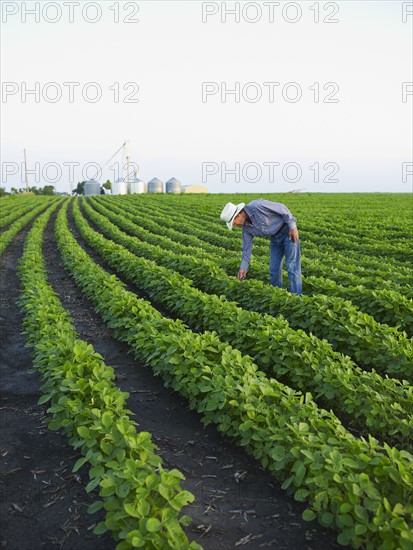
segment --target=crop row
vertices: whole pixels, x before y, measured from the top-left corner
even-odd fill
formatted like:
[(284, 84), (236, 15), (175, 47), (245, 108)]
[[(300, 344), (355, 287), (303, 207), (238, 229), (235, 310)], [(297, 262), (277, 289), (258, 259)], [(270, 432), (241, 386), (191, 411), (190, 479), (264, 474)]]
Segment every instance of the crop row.
[(33, 196), (27, 195), (25, 196), (13, 197), (9, 196), (5, 197), (3, 196), (0, 201), (0, 221), (7, 217), (13, 212), (23, 208), (32, 202)]
[[(323, 294), (349, 300), (362, 311), (373, 317), (380, 323), (388, 324), (406, 332), (409, 336), (413, 336), (413, 290), (406, 290), (404, 295), (397, 291), (384, 288), (368, 289), (361, 285), (345, 286), (336, 283), (331, 279), (327, 278), (321, 279), (310, 275), (303, 278), (303, 292), (313, 295)], [(268, 281), (268, 263), (261, 261), (255, 261), (251, 276), (262, 281)], [(239, 261), (225, 261), (226, 271), (238, 269)]]
[[(317, 233), (325, 231), (335, 231), (337, 234), (337, 227), (340, 227), (340, 233), (352, 238), (361, 236), (366, 239), (366, 242), (377, 242), (377, 238), (380, 237), (385, 240), (392, 239), (399, 244), (403, 244), (408, 239), (409, 223), (408, 218), (400, 216), (402, 210), (398, 208), (393, 194), (393, 204), (396, 206), (392, 213), (387, 204), (384, 208), (374, 209), (371, 204), (364, 212), (360, 211), (358, 217), (349, 216), (349, 212), (345, 211), (341, 212), (336, 208), (326, 216), (320, 220), (314, 216), (312, 212), (304, 211), (303, 215), (306, 224), (313, 233)], [(384, 224), (381, 219), (385, 220)]]
[(314, 243), (307, 240), (302, 244), (307, 254), (321, 262), (326, 263), (330, 263), (332, 258), (339, 260), (340, 270), (345, 274), (345, 265), (347, 260), (350, 272), (355, 275), (359, 274), (365, 279), (371, 277), (376, 280), (376, 287), (389, 282), (389, 288), (405, 287), (410, 288), (412, 284), (411, 270), (406, 265), (387, 257), (383, 262), (383, 258), (368, 256), (356, 252), (352, 250), (348, 250), (341, 252), (329, 244), (319, 247), (317, 243)]
[[(411, 255), (412, 249), (408, 235), (398, 236), (396, 244), (388, 241), (384, 241), (384, 245), (382, 249), (377, 248), (381, 240), (383, 242), (383, 235), (381, 231), (376, 229), (372, 231), (370, 227), (367, 231), (360, 226), (352, 232), (340, 232), (340, 240), (337, 234), (337, 224), (338, 220), (334, 220), (334, 223), (324, 224), (321, 226), (312, 224), (306, 222), (306, 227), (315, 236), (314, 241), (323, 236), (330, 240), (336, 246), (338, 240), (339, 244), (338, 248), (345, 248), (344, 244), (353, 243), (357, 247), (363, 248), (363, 251), (367, 246), (367, 255), (371, 252), (378, 252), (384, 255), (394, 256), (403, 262), (407, 260), (400, 253), (401, 247), (406, 247), (406, 249)], [(409, 230), (408, 224), (405, 230)]]
[(69, 231), (64, 209), (59, 212), (56, 227), (56, 237), (64, 264), (118, 338), (128, 343), (138, 358), (151, 366), (156, 374), (161, 374), (165, 382), (187, 398), (190, 406), (202, 413), (204, 423), (214, 422), (219, 430), (233, 437), (284, 482), (283, 486), (298, 500), (307, 500), (311, 507), (302, 515), (306, 519), (317, 517), (324, 526), (335, 527), (340, 531), (339, 543), (369, 548), (408, 549), (413, 541), (411, 528), (413, 515), (413, 455), (386, 445), (382, 446), (373, 438), (357, 439), (347, 431), (333, 414), (317, 407), (310, 397), (301, 395), (262, 373), (249, 357), (223, 343), (212, 333), (194, 334), (178, 321), (162, 317), (150, 304), (127, 291), (119, 280), (94, 263), (78, 244)]
[(89, 512), (95, 512), (104, 507), (106, 514), (105, 520), (97, 525), (94, 532), (99, 535), (109, 529), (119, 543), (116, 548), (122, 550), (139, 547), (152, 548), (201, 548), (196, 542), (190, 544), (180, 524), (188, 524), (187, 516), (178, 517), (182, 507), (194, 499), (188, 491), (182, 491), (180, 484), (184, 476), (177, 470), (165, 470), (148, 432), (136, 433), (135, 424), (129, 417), (130, 411), (125, 408), (128, 394), (120, 391), (114, 383), (115, 373), (94, 350), (90, 344), (78, 338), (67, 313), (47, 281), (42, 251), (42, 239), (44, 230), (55, 205), (38, 219), (28, 237), (19, 270), (23, 286), (20, 304), (26, 315), (24, 323), (28, 343), (33, 349), (35, 370), (41, 374), (43, 395), (38, 403), (49, 403), (48, 413), (53, 415), (48, 427), (53, 430), (63, 429), (69, 439), (69, 443), (84, 455), (72, 467), (75, 472), (88, 461), (90, 481), (86, 491), (99, 487), (102, 500), (90, 505)]
[[(384, 379), (376, 373), (362, 371), (347, 357), (333, 351), (328, 343), (304, 332), (291, 329), (285, 320), (244, 310), (220, 296), (206, 294), (193, 287), (188, 279), (153, 262), (136, 256), (121, 245), (108, 240), (90, 227), (81, 215), (76, 202), (73, 211), (76, 224), (83, 237), (107, 262), (118, 273), (123, 275), (156, 302), (178, 316), (194, 330), (215, 330), (220, 338), (245, 353), (249, 354), (260, 368), (295, 389), (313, 393), (318, 404), (332, 408), (353, 426), (389, 443), (397, 443), (408, 450), (413, 440), (413, 387), (393, 379)], [(105, 218), (101, 217), (99, 225), (114, 240), (122, 239), (121, 231)]]
[(34, 208), (31, 207), (29, 211), (14, 221), (10, 227), (2, 233), (0, 235), (0, 257), (9, 245), (20, 231), (50, 204), (48, 200), (46, 204), (43, 201)]
[[(138, 238), (131, 249), (134, 253), (144, 256), (191, 279), (196, 287), (207, 292), (225, 296), (229, 299), (237, 301), (243, 308), (276, 316), (283, 315), (288, 321), (292, 328), (312, 332), (318, 337), (327, 339), (335, 350), (354, 358), (359, 365), (374, 367), (380, 372), (413, 381), (413, 342), (396, 330), (378, 323), (372, 318), (353, 307), (350, 303), (336, 298), (321, 296), (310, 297), (304, 296), (300, 297), (266, 285), (259, 281), (247, 280), (241, 283), (234, 277), (229, 276), (214, 263), (205, 258), (198, 258), (195, 254), (190, 256), (165, 237), (159, 236), (141, 228), (126, 218), (111, 213), (101, 204), (93, 201), (93, 207), (124, 231)], [(87, 202), (84, 207), (88, 215), (93, 221), (99, 218)], [(117, 241), (131, 248), (132, 241), (127, 239)], [(105, 234), (104, 223), (100, 230)]]
[(16, 205), (13, 205), (12, 208), (7, 208), (7, 203), (5, 203), (3, 198), (3, 200), (0, 204), (2, 208), (1, 210), (0, 223), (0, 229), (2, 229), (19, 218), (32, 209), (35, 204), (40, 201), (23, 200)]
[(411, 246), (407, 247), (402, 243), (394, 245), (388, 242), (380, 242), (380, 237), (378, 236), (377, 241), (368, 243), (364, 241), (363, 236), (359, 236), (359, 238), (351, 237), (347, 237), (342, 234), (337, 236), (335, 229), (321, 233), (311, 234), (311, 240), (316, 241), (321, 248), (325, 244), (332, 244), (335, 249), (345, 251), (348, 249), (362, 252), (365, 255), (370, 255), (374, 257), (380, 257), (385, 258), (390, 257), (408, 265), (413, 261), (413, 253)]

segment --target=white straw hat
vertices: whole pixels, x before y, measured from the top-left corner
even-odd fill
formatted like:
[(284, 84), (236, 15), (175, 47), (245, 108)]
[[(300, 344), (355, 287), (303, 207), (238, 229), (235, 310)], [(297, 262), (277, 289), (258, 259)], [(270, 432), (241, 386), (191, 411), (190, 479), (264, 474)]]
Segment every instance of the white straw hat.
[(220, 218), (222, 220), (226, 223), (229, 230), (232, 230), (233, 222), (236, 216), (244, 207), (246, 203), (240, 203), (236, 205), (230, 202), (226, 204), (221, 213)]

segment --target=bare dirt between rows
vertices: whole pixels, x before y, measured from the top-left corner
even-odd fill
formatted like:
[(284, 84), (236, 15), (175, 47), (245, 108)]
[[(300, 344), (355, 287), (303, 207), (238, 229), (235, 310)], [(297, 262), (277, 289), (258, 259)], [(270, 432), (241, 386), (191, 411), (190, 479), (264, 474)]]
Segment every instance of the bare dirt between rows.
[[(127, 406), (136, 414), (137, 430), (150, 431), (166, 467), (179, 469), (187, 477), (182, 486), (195, 495), (195, 502), (184, 511), (194, 519), (187, 531), (189, 538), (198, 541), (206, 549), (216, 550), (237, 547), (254, 549), (261, 548), (324, 550), (342, 548), (335, 543), (336, 533), (317, 524), (304, 522), (300, 517), (305, 505), (294, 501), (280, 487), (279, 482), (230, 440), (220, 435), (214, 426), (203, 427), (200, 415), (188, 409), (187, 402), (176, 393), (164, 387), (161, 379), (153, 375), (149, 368), (136, 362), (129, 353), (126, 345), (115, 340), (63, 267), (56, 246), (52, 230), (53, 217), (46, 231), (44, 253), (50, 282), (71, 315), (80, 338), (87, 340), (115, 370), (119, 387), (130, 394)], [(102, 514), (87, 515), (87, 506), (97, 498), (96, 494), (89, 495), (83, 490), (88, 480), (87, 465), (74, 475), (70, 472), (79, 455), (68, 445), (64, 434), (48, 431), (43, 423), (46, 407), (37, 405), (41, 382), (36, 374), (27, 374), (32, 363), (22, 335), (22, 316), (16, 304), (19, 288), (16, 270), (24, 235), (20, 235), (0, 261), (1, 275), (1, 317), (2, 357), (0, 366), (1, 384), (1, 442), (0, 446), (1, 546), (11, 550), (61, 548), (77, 550), (114, 548), (116, 544), (108, 534), (98, 538), (91, 531), (91, 526), (102, 519)], [(96, 259), (96, 255), (86, 246), (88, 252)], [(80, 241), (71, 221), (71, 228)]]

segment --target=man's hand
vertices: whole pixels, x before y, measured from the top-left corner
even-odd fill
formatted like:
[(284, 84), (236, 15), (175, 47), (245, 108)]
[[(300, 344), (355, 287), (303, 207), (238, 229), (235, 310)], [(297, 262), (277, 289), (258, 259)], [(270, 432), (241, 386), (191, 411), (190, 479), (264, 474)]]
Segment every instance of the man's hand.
[(289, 231), (289, 239), (292, 239), (294, 243), (298, 241), (299, 239), (299, 237), (298, 232), (296, 228), (295, 228)]
[(246, 278), (247, 270), (245, 269), (240, 269), (238, 274), (237, 277), (240, 280), (244, 280)]

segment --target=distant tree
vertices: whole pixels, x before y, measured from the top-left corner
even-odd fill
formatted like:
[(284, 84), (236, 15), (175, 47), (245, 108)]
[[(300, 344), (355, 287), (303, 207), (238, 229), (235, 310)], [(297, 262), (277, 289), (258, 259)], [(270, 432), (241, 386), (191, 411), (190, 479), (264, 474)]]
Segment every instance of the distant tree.
[(19, 193), (19, 190), (13, 187), (11, 189), (11, 194), (14, 195)]
[(103, 185), (104, 188), (107, 189), (111, 189), (111, 185), (112, 185), (110, 181), (111, 180), (107, 180)]
[(85, 189), (84, 189), (86, 181), (81, 181), (83, 182), (78, 182), (76, 189), (73, 192), (73, 194), (82, 195), (86, 194), (85, 193)]
[(10, 194), (8, 193), (7, 193), (4, 187), (0, 187), (0, 197), (5, 196)]
[(41, 191), (41, 194), (44, 195), (54, 195), (55, 189), (53, 185), (45, 185)]

